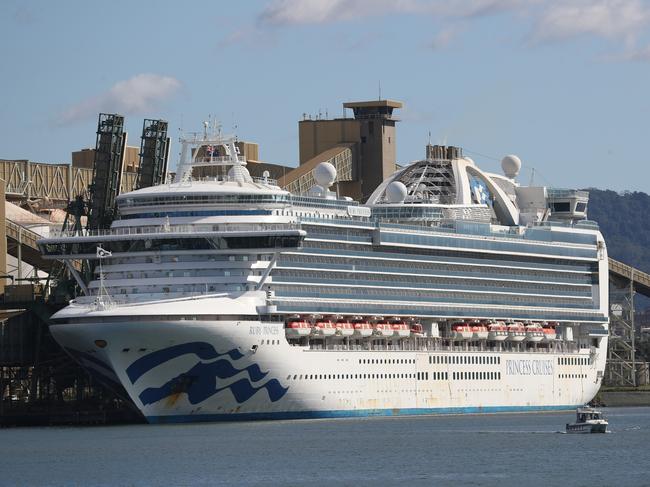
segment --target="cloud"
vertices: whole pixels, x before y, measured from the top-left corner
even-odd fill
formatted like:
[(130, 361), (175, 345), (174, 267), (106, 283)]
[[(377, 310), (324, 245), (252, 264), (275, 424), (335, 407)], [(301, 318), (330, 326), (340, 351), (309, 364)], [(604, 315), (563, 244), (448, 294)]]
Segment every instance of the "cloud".
[(438, 32), (431, 42), (426, 46), (434, 50), (442, 49), (448, 46), (459, 34), (465, 30), (464, 26), (460, 24), (454, 24), (450, 26), (445, 28), (444, 28)]
[(372, 16), (383, 15), (400, 9), (412, 8), (413, 1), (392, 0), (276, 0), (264, 9), (258, 17), (258, 21), (263, 25), (281, 26), (286, 25), (315, 24), (343, 21), (348, 21)]
[(155, 110), (161, 102), (173, 96), (181, 87), (181, 82), (172, 77), (143, 73), (126, 80), (115, 83), (110, 89), (105, 92), (82, 101), (70, 107), (61, 113), (58, 118), (58, 124), (68, 124), (96, 116), (100, 112), (116, 112), (122, 114), (136, 114)]
[(494, 14), (535, 3), (535, 0), (436, 0), (432, 1), (420, 0), (275, 0), (260, 13), (258, 20), (260, 24), (273, 26), (313, 24), (320, 24), (358, 20), (375, 16), (383, 16), (393, 14), (426, 14), (461, 18), (482, 16)]
[(542, 11), (536, 22), (532, 36), (534, 40), (543, 42), (548, 41), (562, 41), (584, 35), (591, 35), (603, 38), (621, 40), (629, 44), (633, 43), (650, 23), (650, 8), (639, 0), (563, 0), (549, 3), (548, 7)]
[[(650, 4), (645, 0), (271, 0), (257, 15), (257, 25), (260, 30), (266, 30), (305, 25), (322, 25), (363, 20), (373, 17), (384, 17), (392, 15), (427, 16), (442, 27), (427, 47), (438, 49), (447, 47), (463, 28), (471, 28), (470, 24), (488, 16), (511, 15), (529, 31), (522, 39), (522, 45), (569, 42), (580, 37), (600, 38), (623, 47), (621, 52), (609, 57), (621, 60), (645, 60), (650, 58), (650, 47), (639, 47), (641, 37), (647, 34), (650, 23)], [(240, 39), (230, 39), (236, 43)]]

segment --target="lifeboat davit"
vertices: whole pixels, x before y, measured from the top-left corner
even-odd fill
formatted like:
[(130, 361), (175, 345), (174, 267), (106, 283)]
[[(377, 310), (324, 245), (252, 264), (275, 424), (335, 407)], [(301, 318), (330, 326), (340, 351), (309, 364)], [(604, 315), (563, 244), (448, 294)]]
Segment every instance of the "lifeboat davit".
[(287, 320), (285, 327), (285, 333), (287, 338), (298, 338), (308, 336), (311, 332), (311, 324), (306, 320), (299, 317), (295, 317)]
[(316, 320), (312, 328), (313, 335), (327, 337), (335, 335), (336, 331), (336, 327), (334, 323), (330, 320), (321, 318)]
[(394, 336), (401, 338), (405, 338), (410, 336), (410, 330), (408, 325), (404, 321), (400, 320), (394, 320), (392, 323), (392, 327)]
[(488, 340), (501, 341), (508, 339), (508, 329), (504, 322), (500, 321), (496, 321), (498, 322), (489, 324), (488, 329)]
[(352, 320), (353, 332), (353, 336), (360, 337), (370, 337), (373, 333), (373, 326), (366, 320), (360, 317), (356, 317)]
[(467, 323), (459, 323), (452, 326), (452, 331), (451, 335), (453, 340), (468, 340), (472, 338), (473, 334), (472, 327)]
[(526, 334), (526, 340), (532, 342), (539, 342), (544, 339), (544, 335), (543, 328), (539, 324), (535, 323), (530, 323), (525, 326)]
[(336, 330), (336, 334), (343, 337), (348, 337), (354, 335), (354, 327), (352, 323), (346, 319), (337, 319), (335, 326)]
[(544, 335), (544, 341), (552, 341), (556, 339), (556, 327), (557, 323), (544, 323), (542, 326), (543, 331)]
[(487, 340), (489, 333), (488, 328), (485, 324), (480, 323), (471, 325), (472, 335), (472, 340)]
[(393, 329), (391, 324), (386, 320), (382, 320), (377, 321), (374, 325), (374, 334), (381, 337), (389, 337), (393, 335)]
[(508, 333), (507, 340), (514, 341), (518, 342), (523, 341), (526, 337), (526, 329), (522, 323), (515, 323), (507, 325)]

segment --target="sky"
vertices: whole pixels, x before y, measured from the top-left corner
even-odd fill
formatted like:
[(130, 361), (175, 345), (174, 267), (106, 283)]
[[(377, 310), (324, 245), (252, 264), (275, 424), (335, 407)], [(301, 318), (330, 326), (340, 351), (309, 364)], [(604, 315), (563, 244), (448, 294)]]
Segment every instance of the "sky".
[(485, 171), (500, 172), (500, 159), (507, 154), (518, 154), (523, 164), (519, 182), (565, 187), (650, 191), (650, 163), (646, 144), (650, 138), (650, 0), (398, 0), (136, 1), (1, 1), (0, 6), (0, 158), (67, 164), (72, 151), (94, 146), (98, 112), (120, 113), (125, 116), (130, 145), (138, 145), (144, 117), (169, 120), (174, 166), (178, 158), (180, 131), (198, 131), (208, 117), (219, 120), (225, 132), (259, 144), (261, 160), (295, 167), (298, 161), (298, 122), (304, 115), (340, 117), (343, 102), (389, 98), (403, 102), (404, 108), (396, 111), (398, 163), (422, 159), (427, 141), (460, 146)]

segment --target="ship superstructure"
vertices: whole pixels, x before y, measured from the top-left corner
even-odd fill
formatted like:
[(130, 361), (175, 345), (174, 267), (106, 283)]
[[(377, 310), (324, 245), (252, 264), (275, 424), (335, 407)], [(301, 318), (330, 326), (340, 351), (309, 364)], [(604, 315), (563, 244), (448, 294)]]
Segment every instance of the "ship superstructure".
[[(85, 293), (53, 317), (52, 334), (78, 361), (103, 378), (122, 386), (150, 422), (261, 418), (282, 418), (568, 409), (588, 402), (598, 390), (605, 364), (608, 328), (607, 251), (596, 223), (586, 220), (586, 192), (522, 186), (515, 181), (522, 163), (514, 156), (503, 158), (504, 175), (485, 173), (457, 147), (429, 147), (426, 159), (408, 164), (381, 184), (364, 205), (336, 194), (336, 170), (325, 162), (314, 170), (315, 185), (307, 194), (293, 195), (279, 188), (271, 178), (252, 179), (236, 150), (233, 138), (203, 135), (184, 139), (177, 181), (139, 190), (117, 197), (119, 219), (106, 231), (54, 235), (38, 243), (46, 257), (65, 260)], [(70, 262), (84, 258), (94, 263), (94, 279), (86, 283)], [(192, 170), (198, 165), (216, 168), (211, 178), (192, 179)]]

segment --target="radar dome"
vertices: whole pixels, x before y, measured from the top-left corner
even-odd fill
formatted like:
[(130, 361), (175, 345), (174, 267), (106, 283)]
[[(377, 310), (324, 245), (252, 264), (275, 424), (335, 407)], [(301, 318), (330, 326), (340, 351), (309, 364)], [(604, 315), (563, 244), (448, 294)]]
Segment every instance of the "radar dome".
[(519, 173), (522, 164), (520, 159), (515, 155), (507, 155), (502, 159), (501, 163), (502, 169), (504, 173), (508, 178), (512, 179), (516, 177)]
[(313, 172), (313, 176), (317, 184), (326, 188), (332, 185), (336, 181), (337, 173), (335, 167), (331, 163), (323, 162), (314, 168)]
[(251, 180), (250, 174), (246, 167), (239, 165), (233, 165), (228, 172), (228, 179), (238, 182), (250, 182)]
[(407, 193), (407, 188), (402, 182), (398, 181), (392, 181), (386, 188), (385, 192), (385, 196), (386, 200), (390, 203), (399, 203), (404, 201), (406, 197)]
[(464, 159), (467, 163), (468, 165), (475, 166), (474, 160), (472, 158), (468, 157), (464, 157)]

